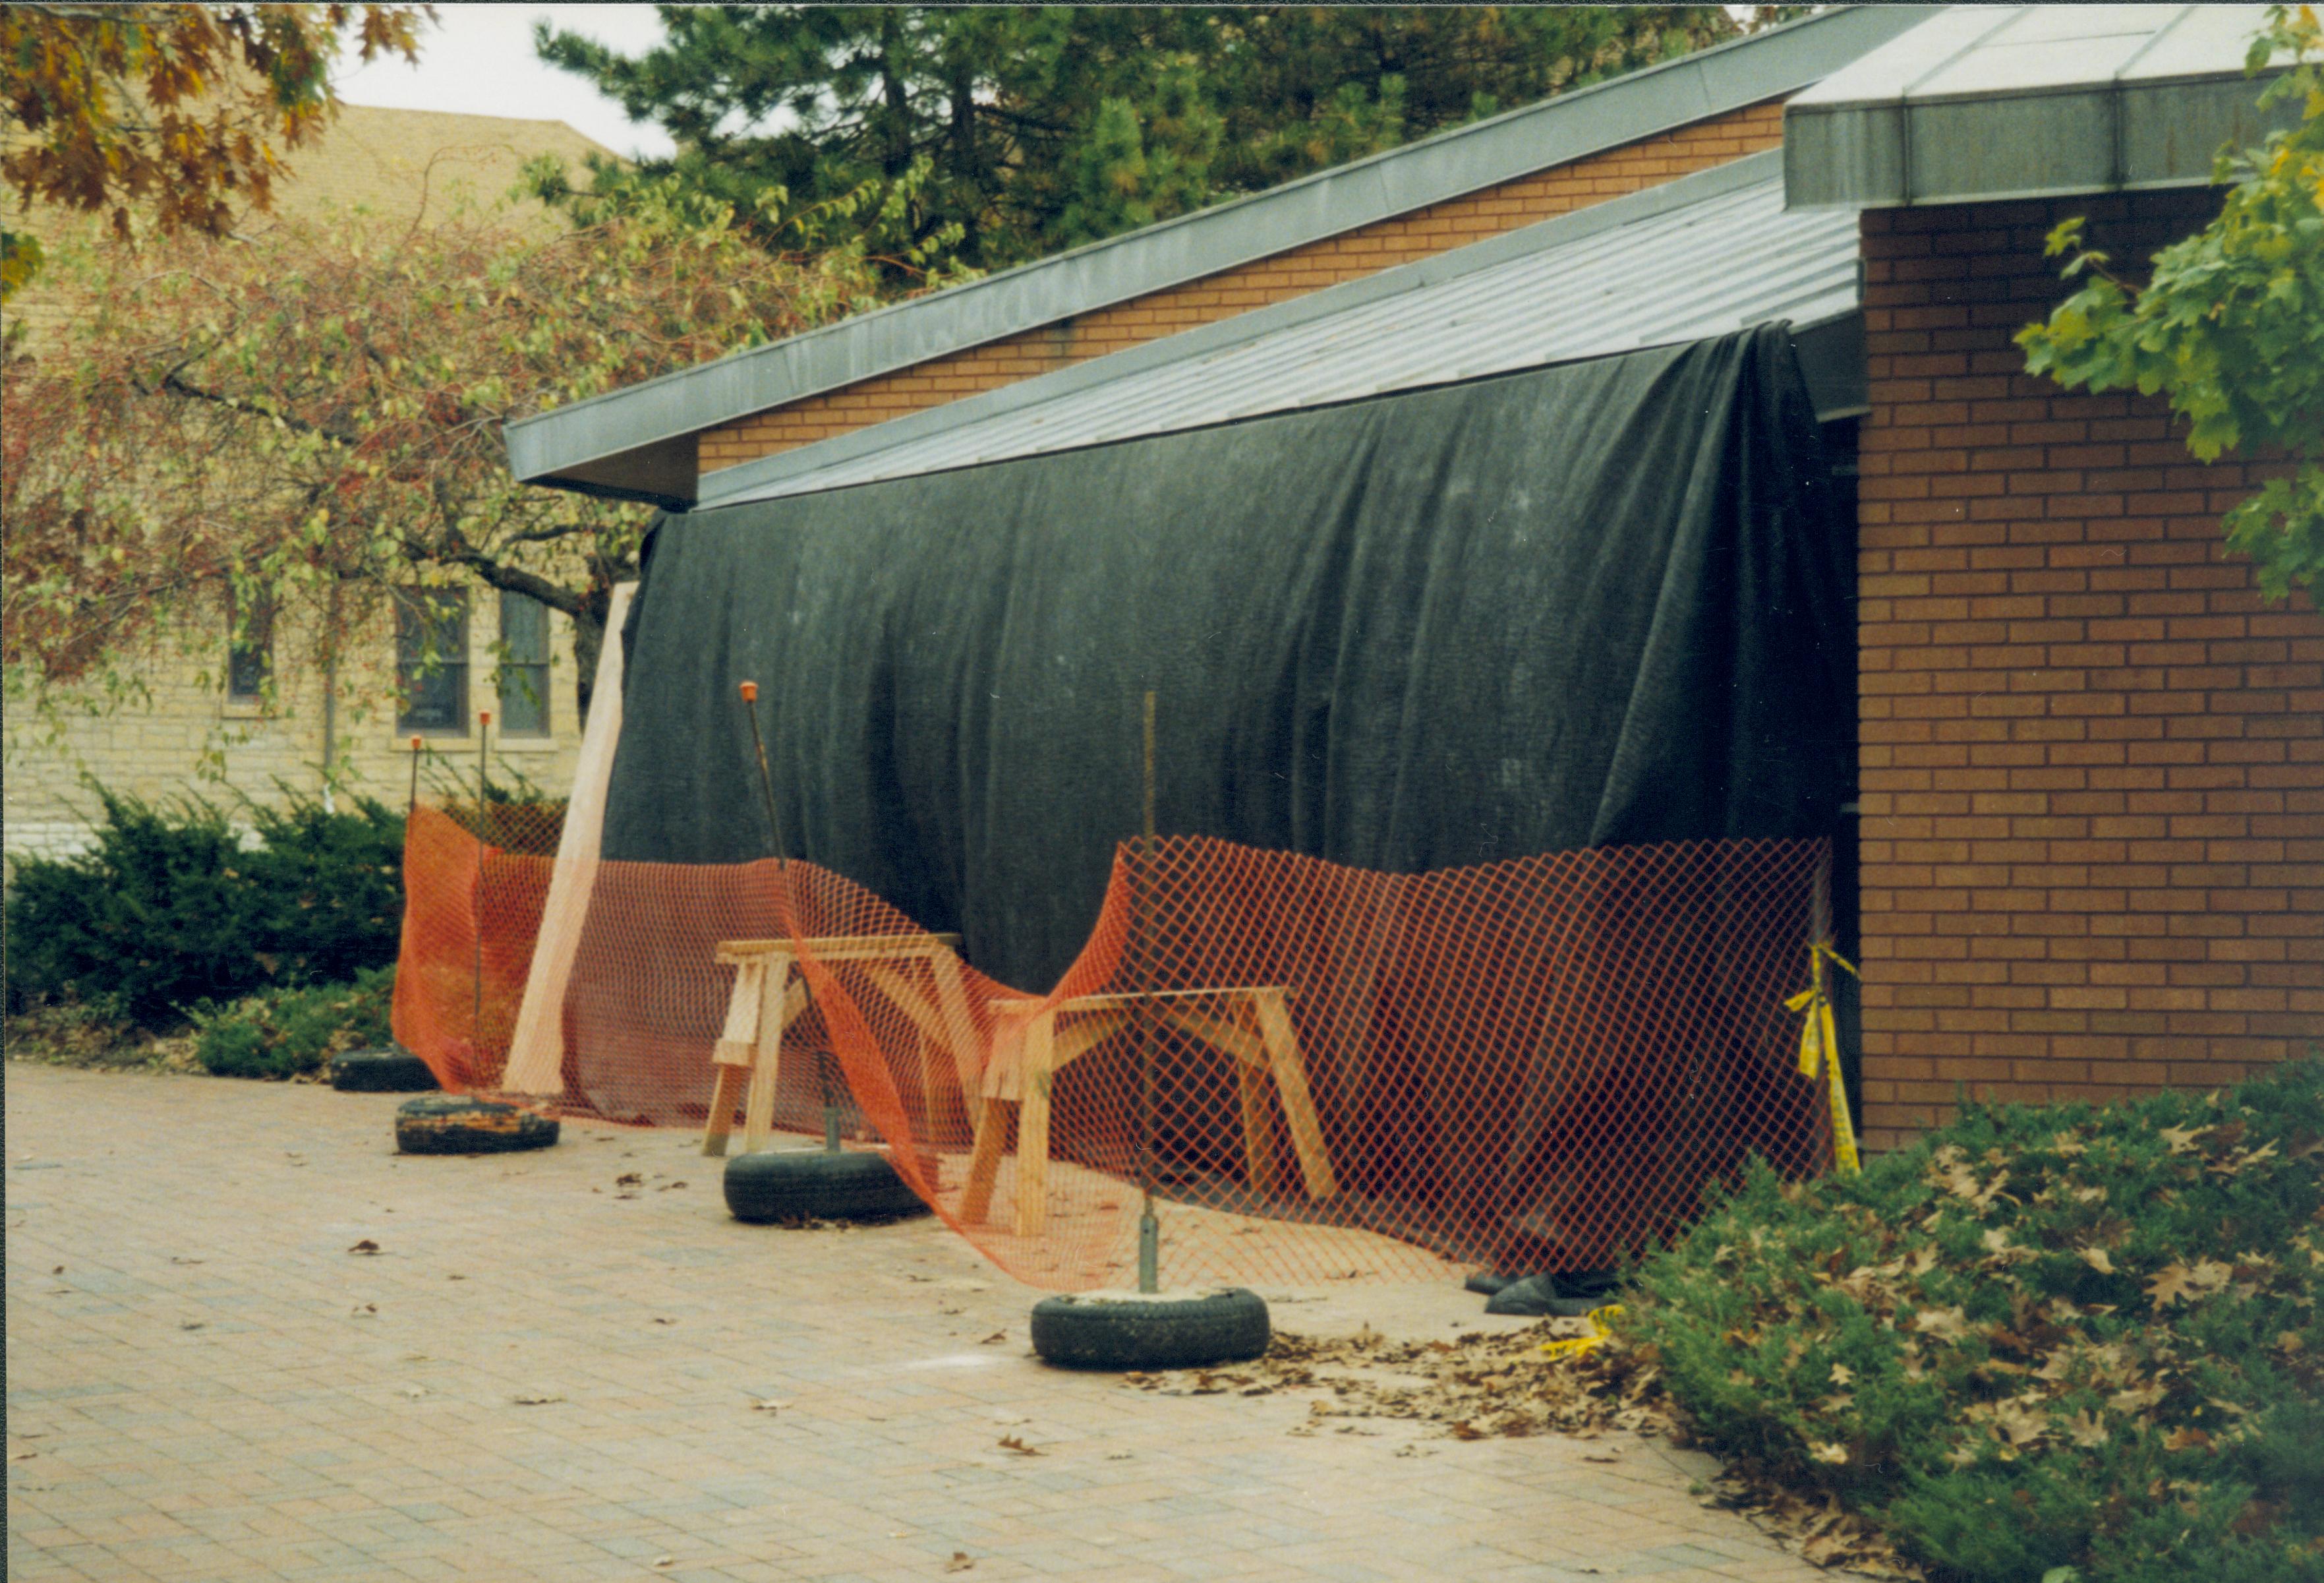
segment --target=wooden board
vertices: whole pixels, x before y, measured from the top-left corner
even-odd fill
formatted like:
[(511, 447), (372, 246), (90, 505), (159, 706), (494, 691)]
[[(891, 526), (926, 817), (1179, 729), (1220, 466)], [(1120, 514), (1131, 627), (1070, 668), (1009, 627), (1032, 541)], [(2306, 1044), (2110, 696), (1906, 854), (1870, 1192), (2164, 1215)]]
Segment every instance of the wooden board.
[(590, 713), (577, 756), (568, 804), (502, 1087), (510, 1093), (555, 1095), (563, 1092), (563, 1006), (599, 862), (610, 775), (622, 726), (622, 648), (619, 634), (638, 583), (624, 581), (613, 588), (595, 675)]

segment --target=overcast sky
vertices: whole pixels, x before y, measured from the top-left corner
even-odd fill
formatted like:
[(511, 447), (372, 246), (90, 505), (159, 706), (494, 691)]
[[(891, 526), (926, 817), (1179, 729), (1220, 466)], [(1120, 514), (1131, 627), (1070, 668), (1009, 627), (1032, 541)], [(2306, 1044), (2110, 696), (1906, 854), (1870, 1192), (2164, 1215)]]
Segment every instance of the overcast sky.
[(650, 5), (439, 5), (438, 23), (421, 25), (418, 64), (390, 57), (343, 71), (337, 80), (338, 94), (348, 104), (563, 121), (620, 154), (651, 156), (671, 153), (672, 143), (658, 126), (630, 123), (617, 105), (576, 76), (544, 65), (534, 55), (530, 32), (537, 19), (549, 18), (561, 30), (583, 32), (632, 54), (660, 38), (660, 22)]

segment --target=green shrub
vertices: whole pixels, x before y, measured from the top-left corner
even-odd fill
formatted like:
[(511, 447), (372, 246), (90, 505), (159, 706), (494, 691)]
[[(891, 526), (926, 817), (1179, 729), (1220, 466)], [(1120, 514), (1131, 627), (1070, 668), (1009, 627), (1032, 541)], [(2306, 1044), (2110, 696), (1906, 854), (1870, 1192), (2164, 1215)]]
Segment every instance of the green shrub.
[(1797, 1489), (1834, 1495), (1939, 1576), (1989, 1583), (2292, 1583), (2324, 1577), (2324, 1060), (2310, 1060), (2211, 1096), (2171, 1093), (2114, 1106), (1969, 1107), (1959, 1122), (1850, 1177), (1790, 1184), (1759, 1166), (1674, 1246), (1646, 1260), (1621, 1331), (1651, 1359), (1705, 1441)]
[(91, 852), (65, 860), (24, 859), (12, 872), (5, 910), (10, 1008), (41, 998), (75, 1000), (152, 1028), (171, 1026), (198, 1002), (228, 1000), (265, 986), (345, 980), (359, 970), (392, 962), (397, 954), (401, 912), (401, 819), (376, 802), (360, 800), (352, 812), (327, 813), (311, 800), (249, 811), (257, 839), (248, 847), (221, 810), (192, 800), (168, 810), (99, 791), (105, 818)]
[(352, 982), (264, 990), (218, 1010), (198, 1006), (190, 1014), (197, 1027), (195, 1055), (204, 1068), (216, 1075), (281, 1079), (317, 1070), (332, 1056), (349, 1050), (388, 1043), (394, 976), (392, 967), (360, 971)]
[(492, 778), (476, 777), (455, 763), (439, 764), (428, 789), (429, 801), (455, 823), (486, 845), (514, 854), (553, 856), (558, 847), (569, 800), (550, 795), (514, 766), (505, 765)]

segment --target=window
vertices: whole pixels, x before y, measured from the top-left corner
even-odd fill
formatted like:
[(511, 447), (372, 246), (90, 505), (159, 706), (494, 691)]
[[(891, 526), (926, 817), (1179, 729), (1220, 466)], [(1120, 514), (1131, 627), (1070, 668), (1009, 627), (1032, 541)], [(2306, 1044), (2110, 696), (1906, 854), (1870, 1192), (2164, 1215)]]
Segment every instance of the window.
[(248, 610), (246, 623), (229, 586), (227, 603), (228, 648), (226, 671), (227, 698), (235, 702), (256, 702), (261, 699), (270, 675), (274, 611), (272, 600), (261, 598)]
[(468, 716), (467, 598), (465, 591), (407, 588), (396, 597), (398, 689), (403, 704), (397, 721), (399, 731), (465, 735)]
[(503, 733), (509, 736), (546, 736), (550, 735), (549, 614), (547, 606), (527, 596), (504, 590), (500, 593), (500, 632), (502, 650), (498, 688)]

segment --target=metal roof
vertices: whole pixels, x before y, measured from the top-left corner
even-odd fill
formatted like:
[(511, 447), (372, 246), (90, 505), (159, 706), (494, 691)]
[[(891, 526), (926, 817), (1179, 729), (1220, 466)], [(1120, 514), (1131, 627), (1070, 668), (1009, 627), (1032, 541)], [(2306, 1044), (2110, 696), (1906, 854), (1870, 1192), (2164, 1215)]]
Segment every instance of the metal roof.
[(681, 505), (694, 492), (696, 434), (712, 427), (1181, 283), (1802, 88), (1942, 9), (1939, 6), (1844, 6), (1533, 105), (1251, 195), (822, 329), (515, 421), (506, 430), (512, 471), (525, 481)]
[(1920, 24), (1789, 101), (1784, 113), (1787, 197), (1794, 206), (1878, 207), (2207, 185), (2222, 143), (2254, 143), (2271, 127), (2297, 120), (2296, 104), (2264, 115), (2255, 103), (2261, 86), (2245, 75), (2246, 53), (2267, 11), (2265, 5), (1960, 5)]
[(1819, 407), (1860, 402), (1856, 219), (1848, 212), (1785, 212), (1779, 153), (1773, 150), (1640, 193), (1039, 377), (709, 475), (702, 505), (761, 500), (1106, 443), (1720, 334), (1750, 325), (1781, 321), (1837, 329), (1826, 338), (1836, 366)]

